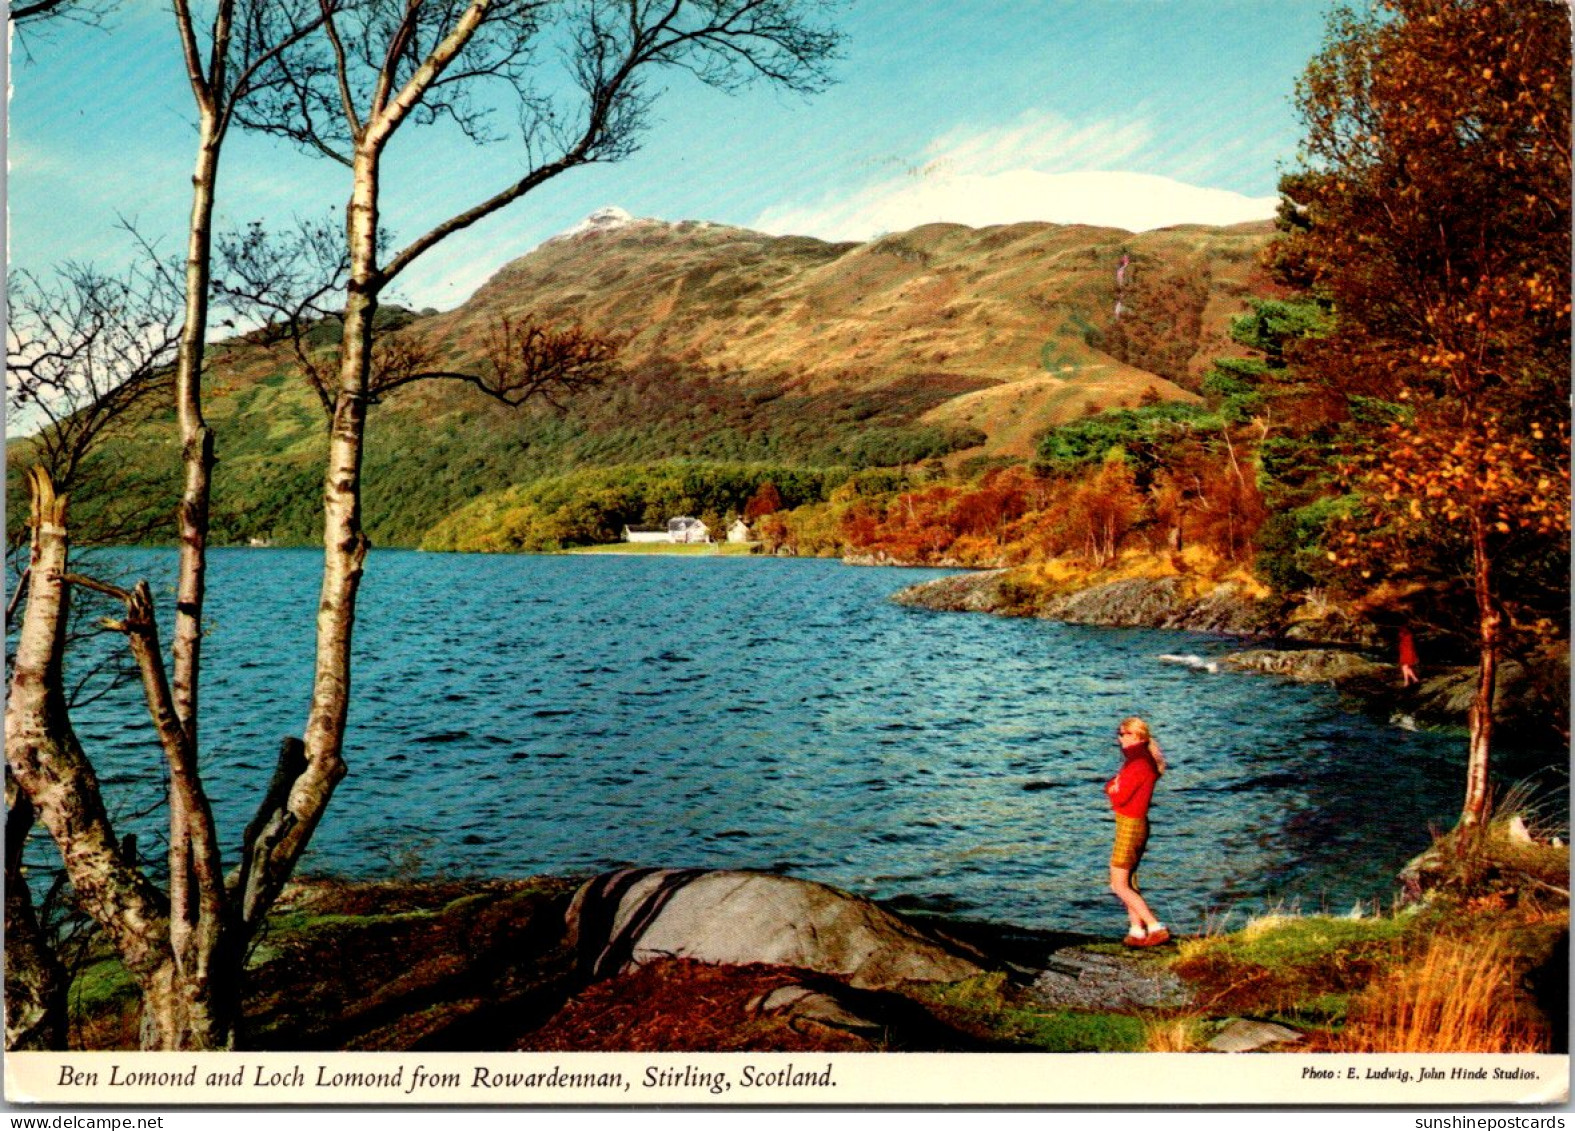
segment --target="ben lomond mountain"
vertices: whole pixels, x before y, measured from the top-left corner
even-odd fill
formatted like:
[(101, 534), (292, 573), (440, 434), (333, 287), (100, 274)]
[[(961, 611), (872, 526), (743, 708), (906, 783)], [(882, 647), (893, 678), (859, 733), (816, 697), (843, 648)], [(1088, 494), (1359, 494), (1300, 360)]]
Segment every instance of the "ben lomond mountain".
[[(393, 317), (399, 333), (421, 337), (452, 371), (478, 365), (490, 334), (503, 318), (583, 327), (622, 339), (622, 377), (561, 401), (509, 409), (459, 382), (437, 381), (403, 387), (372, 411), (367, 458), (366, 527), (376, 545), (420, 545), (440, 522), (482, 497), (577, 469), (683, 459), (827, 469), (903, 465), (942, 458), (955, 470), (974, 458), (1023, 459), (1044, 429), (1101, 409), (1191, 397), (1210, 359), (1241, 350), (1227, 339), (1228, 322), (1263, 285), (1255, 276), (1256, 254), (1272, 231), (1268, 222), (1225, 228), (1185, 227), (1135, 234), (1113, 229), (1029, 223), (980, 229), (937, 223), (861, 243), (828, 243), (696, 221), (669, 223), (605, 209), (502, 269), (455, 311)], [(270, 351), (237, 339), (216, 348), (207, 413), (219, 436), (213, 535), (220, 541), (306, 542), (315, 538), (324, 442), (323, 413), (282, 347)], [(150, 419), (123, 430), (101, 460), (112, 491), (158, 509), (176, 498), (174, 431)], [(157, 481), (130, 486), (110, 468), (142, 468)]]
[[(930, 415), (937, 423), (974, 425), (1013, 454), (1029, 454), (1007, 417), (1016, 413), (1041, 426), (1073, 417), (1089, 402), (1104, 407), (1151, 386), (1163, 400), (1186, 395), (1213, 357), (1231, 347), (1225, 335), (1229, 317), (1241, 312), (1256, 251), (1271, 229), (1267, 222), (1228, 229), (1184, 228), (1134, 235), (1118, 230), (1030, 223), (979, 229), (936, 223), (861, 244), (783, 237), (709, 223), (636, 220), (617, 209), (607, 209), (504, 268), (448, 319), (445, 331), (462, 335), (487, 318), (528, 309), (549, 321), (580, 321), (597, 330), (628, 336), (627, 360), (671, 359), (748, 380), (775, 380), (796, 391), (871, 390), (914, 379), (975, 385), (978, 391), (945, 403)], [(1117, 271), (1124, 256), (1128, 264), (1118, 288)]]

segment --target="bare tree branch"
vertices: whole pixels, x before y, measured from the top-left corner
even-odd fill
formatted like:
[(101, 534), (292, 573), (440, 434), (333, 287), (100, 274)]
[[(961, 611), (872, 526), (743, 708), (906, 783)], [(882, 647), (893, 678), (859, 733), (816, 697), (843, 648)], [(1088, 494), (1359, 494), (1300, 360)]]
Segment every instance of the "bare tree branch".
[(341, 232), (332, 220), (313, 221), (298, 218), (292, 230), (270, 233), (259, 220), (240, 231), (221, 233), (215, 240), (214, 292), (216, 301), (227, 307), (241, 321), (262, 324), (248, 339), (262, 345), (288, 340), (296, 361), (326, 412), (332, 412), (333, 399), (329, 384), (331, 370), (325, 347), (336, 343), (320, 341), (322, 328), (336, 321), (348, 275), (349, 263)]
[(517, 406), (537, 397), (561, 409), (557, 396), (596, 387), (615, 373), (620, 341), (575, 325), (561, 330), (529, 320), (520, 322), (505, 316), (489, 329), (485, 363), (482, 373), (432, 369), (435, 351), (408, 331), (379, 338), (374, 356), (370, 398), (375, 403), (391, 390), (419, 381), (450, 380), (467, 383), (506, 405)]
[(117, 0), (34, 0), (34, 2), (15, 5), (9, 9), (9, 20), (14, 24), (19, 24), (50, 19), (67, 19), (96, 21), (119, 4)]
[(65, 493), (74, 489), (81, 465), (108, 428), (160, 388), (166, 388), (180, 333), (180, 297), (158, 265), (142, 264), (115, 278), (90, 267), (69, 264), (48, 284), (25, 272), (13, 272), (9, 280), (10, 309), (7, 324), (7, 420), (32, 448), (32, 454)]
[[(571, 46), (566, 66), (582, 100), (578, 115), (560, 111), (553, 97), (526, 84), (515, 84), (527, 170), (512, 183), (418, 236), (382, 267), (382, 277), (392, 280), (434, 245), (513, 203), (550, 179), (583, 164), (617, 161), (633, 153), (648, 122), (652, 95), (640, 79), (652, 67), (673, 67), (688, 71), (709, 85), (732, 91), (758, 78), (801, 93), (814, 93), (829, 84), (829, 63), (836, 58), (839, 35), (808, 18), (808, 13), (830, 7), (787, 0), (669, 0), (656, 6), (633, 0), (592, 0), (576, 10), (580, 22), (562, 27), (560, 32)], [(511, 66), (528, 57), (528, 49), (517, 44), (505, 55)], [(487, 69), (470, 63), (453, 77), (473, 78)], [(557, 152), (546, 157), (540, 146), (550, 140)]]

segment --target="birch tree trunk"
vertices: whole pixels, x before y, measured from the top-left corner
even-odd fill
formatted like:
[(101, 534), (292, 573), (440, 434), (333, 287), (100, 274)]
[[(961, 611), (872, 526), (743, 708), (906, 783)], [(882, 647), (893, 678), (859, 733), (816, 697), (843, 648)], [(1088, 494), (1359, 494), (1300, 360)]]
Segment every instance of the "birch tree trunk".
[(201, 111), (199, 151), (193, 176), (193, 194), (185, 272), (185, 315), (175, 376), (175, 401), (181, 436), (184, 484), (178, 512), (180, 545), (179, 574), (174, 636), (171, 644), (174, 675), (173, 689), (177, 715), (194, 748), (197, 740), (203, 607), (206, 589), (206, 551), (215, 439), (202, 414), (201, 389), (210, 290), (212, 219), (221, 140), (214, 110), (206, 107)]
[(1465, 798), (1459, 824), (1465, 827), (1483, 826), (1489, 817), (1491, 800), (1490, 770), (1497, 668), (1502, 642), (1502, 617), (1493, 593), (1490, 554), (1485, 523), (1481, 513), (1473, 513), (1471, 520), (1474, 586), (1478, 619), (1479, 668), (1477, 686), (1469, 713), (1469, 740)]
[[(145, 992), (167, 980), (173, 961), (168, 947), (166, 909), (159, 893), (123, 854), (105, 810), (95, 774), (72, 729), (63, 690), (62, 665), (68, 614), (66, 499), (56, 497), (47, 475), (35, 468), (32, 477), (32, 535), (29, 594), (19, 634), (6, 718), (7, 766), (34, 809), (38, 820), (61, 848), (63, 863), (83, 909), (108, 933), (132, 977)], [(178, 1020), (169, 1009), (149, 1007), (150, 1040), (158, 1047), (171, 1047)]]
[[(65, 870), (83, 910), (104, 930), (142, 994), (143, 1006), (141, 1045), (150, 1050), (233, 1048), (238, 1014), (242, 951), (225, 907), (210, 809), (196, 778), (196, 756), (181, 727), (160, 657), (150, 589), (144, 582), (131, 594), (68, 573), (69, 549), (65, 499), (57, 497), (46, 473), (34, 468), (30, 587), (20, 631), (6, 720), (6, 763), (27, 803), (59, 847)], [(71, 584), (84, 584), (125, 597), (128, 615), (118, 627), (127, 634), (142, 674), (151, 714), (169, 763), (171, 830), (169, 899), (162, 894), (126, 855), (108, 817), (96, 775), (71, 726), (62, 670)], [(8, 871), (12, 852), (10, 839), (20, 827), (8, 830)]]
[(316, 828), (337, 785), (347, 773), (343, 750), (350, 698), (353, 631), (357, 597), (369, 545), (361, 526), (361, 476), (374, 321), (382, 282), (376, 262), (378, 151), (365, 145), (357, 152), (352, 197), (346, 216), (351, 269), (344, 312), (341, 354), (324, 487), (324, 563), (317, 619), (317, 646), (311, 703), (304, 735), (304, 765), (290, 788), (275, 840), (259, 855), (242, 911), (243, 920), (250, 923), (275, 900)]

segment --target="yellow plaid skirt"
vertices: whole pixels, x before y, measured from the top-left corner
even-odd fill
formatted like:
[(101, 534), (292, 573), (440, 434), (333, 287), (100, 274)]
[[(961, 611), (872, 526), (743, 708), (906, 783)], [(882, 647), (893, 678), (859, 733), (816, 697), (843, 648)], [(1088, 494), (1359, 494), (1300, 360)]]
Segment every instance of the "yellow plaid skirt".
[(1143, 855), (1149, 834), (1149, 821), (1144, 817), (1128, 817), (1117, 814), (1115, 840), (1110, 861), (1112, 867), (1135, 869)]

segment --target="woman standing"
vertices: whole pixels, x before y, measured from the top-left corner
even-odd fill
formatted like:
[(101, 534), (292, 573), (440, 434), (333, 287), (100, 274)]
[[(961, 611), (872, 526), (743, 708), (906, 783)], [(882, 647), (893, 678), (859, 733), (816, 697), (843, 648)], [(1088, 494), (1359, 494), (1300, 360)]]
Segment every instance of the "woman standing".
[(1147, 816), (1154, 786), (1166, 767), (1163, 756), (1144, 719), (1132, 716), (1121, 723), (1117, 732), (1123, 758), (1122, 768), (1105, 786), (1116, 820), (1116, 835), (1110, 863), (1110, 888), (1126, 908), (1129, 920), (1129, 931), (1124, 940), (1127, 945), (1139, 947), (1159, 945), (1170, 940), (1170, 932), (1155, 916), (1133, 882), (1133, 875), (1141, 860), (1148, 838), (1149, 826)]

